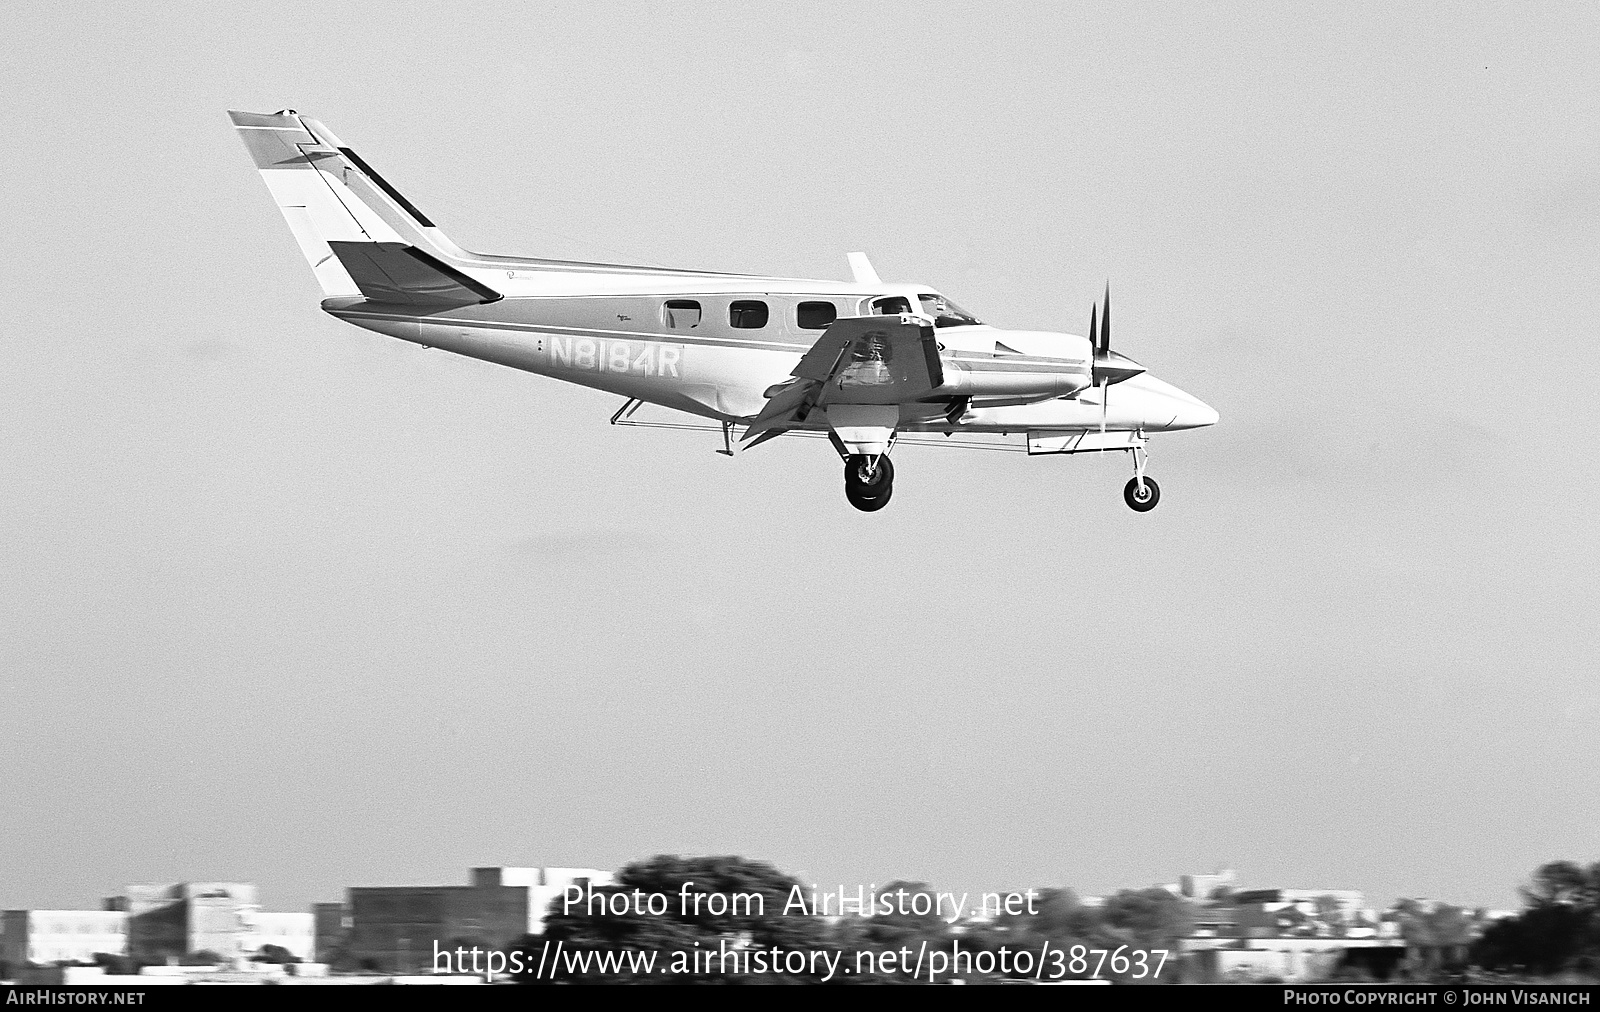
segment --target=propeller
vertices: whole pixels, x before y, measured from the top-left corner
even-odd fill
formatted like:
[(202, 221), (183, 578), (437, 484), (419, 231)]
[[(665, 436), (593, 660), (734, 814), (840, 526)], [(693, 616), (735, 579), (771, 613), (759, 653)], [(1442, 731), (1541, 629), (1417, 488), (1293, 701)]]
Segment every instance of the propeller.
[(1146, 371), (1144, 367), (1133, 360), (1110, 350), (1111, 313), (1109, 283), (1106, 289), (1104, 308), (1097, 321), (1095, 309), (1091, 309), (1091, 324), (1090, 339), (1093, 352), (1092, 378), (1094, 386), (1109, 386), (1123, 381)]
[(1103, 313), (1097, 313), (1097, 307), (1091, 307), (1091, 324), (1089, 337), (1092, 353), (1092, 386), (1105, 388), (1101, 391), (1102, 415), (1100, 430), (1102, 436), (1106, 429), (1110, 386), (1128, 379), (1146, 371), (1142, 365), (1110, 349), (1111, 306), (1108, 282), (1106, 290)]

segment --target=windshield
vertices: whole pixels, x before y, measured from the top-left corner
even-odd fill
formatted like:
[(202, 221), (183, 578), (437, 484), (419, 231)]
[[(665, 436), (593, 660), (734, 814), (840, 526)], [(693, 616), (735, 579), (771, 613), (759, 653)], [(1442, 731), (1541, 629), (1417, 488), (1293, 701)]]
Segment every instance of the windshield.
[(931, 293), (918, 295), (923, 314), (933, 317), (936, 327), (947, 327), (973, 325), (981, 325), (980, 321), (941, 295)]

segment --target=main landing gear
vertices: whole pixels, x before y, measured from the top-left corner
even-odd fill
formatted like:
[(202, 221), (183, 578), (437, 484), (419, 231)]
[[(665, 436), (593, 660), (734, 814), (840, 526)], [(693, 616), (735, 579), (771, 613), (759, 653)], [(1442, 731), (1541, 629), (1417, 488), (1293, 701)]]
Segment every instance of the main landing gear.
[(893, 484), (893, 466), (887, 454), (850, 454), (845, 457), (845, 492), (847, 500), (858, 510), (870, 512), (883, 508), (891, 499)]

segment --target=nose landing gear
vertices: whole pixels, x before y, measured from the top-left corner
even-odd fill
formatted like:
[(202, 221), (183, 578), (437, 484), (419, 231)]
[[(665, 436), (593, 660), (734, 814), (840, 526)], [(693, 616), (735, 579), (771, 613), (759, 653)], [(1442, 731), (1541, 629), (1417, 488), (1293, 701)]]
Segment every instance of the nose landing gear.
[(869, 512), (876, 511), (886, 506), (892, 494), (893, 482), (893, 466), (887, 454), (851, 454), (845, 458), (845, 492), (847, 500), (858, 510)]
[(1132, 509), (1138, 512), (1147, 512), (1155, 508), (1160, 499), (1160, 487), (1154, 480), (1145, 476), (1144, 471), (1147, 462), (1148, 454), (1141, 446), (1135, 446), (1130, 449), (1133, 455), (1135, 475), (1124, 487), (1124, 497), (1126, 504)]

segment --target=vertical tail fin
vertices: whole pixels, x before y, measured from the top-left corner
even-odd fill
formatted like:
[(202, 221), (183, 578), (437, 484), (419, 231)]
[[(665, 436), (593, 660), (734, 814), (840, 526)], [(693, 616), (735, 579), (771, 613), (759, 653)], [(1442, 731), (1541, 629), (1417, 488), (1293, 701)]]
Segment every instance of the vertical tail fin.
[[(421, 212), (321, 124), (290, 109), (271, 114), (230, 111), (230, 117), (327, 297), (364, 294), (371, 298), (376, 264), (389, 252), (406, 247), (415, 249), (471, 289), (471, 269), (459, 263), (462, 253)], [(385, 287), (403, 289), (413, 287), (404, 279), (385, 279)]]

